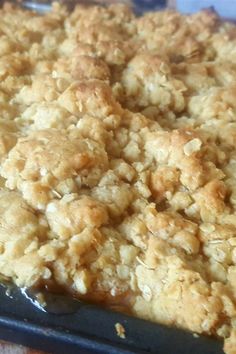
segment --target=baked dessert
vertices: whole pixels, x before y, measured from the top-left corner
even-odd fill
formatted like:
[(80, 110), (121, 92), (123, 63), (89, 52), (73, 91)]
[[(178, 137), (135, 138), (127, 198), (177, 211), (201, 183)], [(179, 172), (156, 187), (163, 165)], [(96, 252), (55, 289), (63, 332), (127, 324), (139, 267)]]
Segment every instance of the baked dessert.
[(136, 316), (154, 321), (224, 338), (224, 349), (227, 354), (236, 354), (236, 48), (236, 28), (233, 24), (221, 21), (214, 12), (205, 11), (187, 17), (173, 11), (148, 13), (138, 18), (125, 5), (112, 5), (106, 8), (77, 6), (72, 13), (55, 3), (52, 12), (42, 15), (5, 5), (0, 12), (0, 176), (0, 273), (22, 287), (41, 287), (57, 284), (69, 293), (122, 311), (127, 310)]

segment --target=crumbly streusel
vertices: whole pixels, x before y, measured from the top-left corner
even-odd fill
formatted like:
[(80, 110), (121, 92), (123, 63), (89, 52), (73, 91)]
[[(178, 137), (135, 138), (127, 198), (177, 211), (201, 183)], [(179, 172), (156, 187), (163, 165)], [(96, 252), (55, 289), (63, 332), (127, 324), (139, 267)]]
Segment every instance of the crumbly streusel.
[(43, 16), (6, 5), (0, 11), (0, 213), (0, 272), (20, 286), (28, 287), (56, 283), (80, 297), (120, 309), (126, 308), (136, 316), (202, 333), (224, 337), (226, 354), (236, 354), (236, 105), (236, 28), (233, 24), (221, 22), (215, 13), (204, 11), (188, 17), (173, 11), (149, 13), (137, 18), (127, 6), (117, 4), (106, 7), (77, 7), (71, 14), (55, 3), (52, 12)]

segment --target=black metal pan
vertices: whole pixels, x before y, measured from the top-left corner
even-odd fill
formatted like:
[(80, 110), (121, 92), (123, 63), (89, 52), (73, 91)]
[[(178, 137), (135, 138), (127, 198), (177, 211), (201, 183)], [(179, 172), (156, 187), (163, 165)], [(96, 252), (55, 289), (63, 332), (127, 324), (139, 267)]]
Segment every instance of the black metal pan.
[[(67, 297), (48, 293), (44, 294), (47, 304), (45, 308), (40, 308), (31, 295), (24, 296), (20, 289), (14, 288), (10, 291), (10, 297), (4, 286), (0, 286), (0, 338), (56, 354), (69, 354), (78, 353), (85, 354), (92, 353), (113, 354), (124, 353), (122, 354), (141, 353), (172, 354), (222, 354), (222, 342), (215, 339), (203, 336), (196, 337), (191, 333), (176, 329), (167, 327), (108, 310)], [(119, 323), (125, 328), (126, 338), (121, 338), (116, 334), (115, 323)]]

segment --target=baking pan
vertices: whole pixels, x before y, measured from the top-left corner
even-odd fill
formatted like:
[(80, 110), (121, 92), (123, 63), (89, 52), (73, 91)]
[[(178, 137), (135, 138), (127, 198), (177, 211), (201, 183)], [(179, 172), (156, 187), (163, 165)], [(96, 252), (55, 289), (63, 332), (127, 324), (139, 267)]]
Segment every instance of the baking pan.
[[(161, 10), (165, 8), (167, 5), (168, 0), (133, 0), (132, 3), (133, 11), (138, 15), (140, 15), (147, 11)], [(51, 1), (49, 0), (34, 1), (28, 0), (24, 0), (26, 1), (21, 1), (21, 6), (22, 6), (28, 9), (42, 13), (44, 13), (50, 11), (51, 7)], [(99, 5), (102, 6), (102, 0), (61, 0), (60, 2), (64, 3), (69, 8), (73, 8), (76, 3), (80, 3), (92, 5), (91, 4)], [(17, 1), (15, 0), (8, 0), (14, 3)], [(1, 0), (1, 4), (5, 1)]]
[[(116, 312), (104, 309), (94, 305), (82, 302), (66, 296), (44, 293), (46, 307), (41, 308), (32, 295), (15, 287), (9, 291), (5, 286), (0, 285), (0, 338), (55, 354), (67, 354), (76, 353), (87, 354), (92, 353), (115, 354), (121, 353), (125, 354), (138, 353), (175, 354), (223, 354), (221, 342), (215, 339), (203, 336), (197, 336), (192, 333), (174, 328), (170, 328)], [(115, 327), (115, 323), (120, 323), (125, 329), (125, 339), (118, 337)]]

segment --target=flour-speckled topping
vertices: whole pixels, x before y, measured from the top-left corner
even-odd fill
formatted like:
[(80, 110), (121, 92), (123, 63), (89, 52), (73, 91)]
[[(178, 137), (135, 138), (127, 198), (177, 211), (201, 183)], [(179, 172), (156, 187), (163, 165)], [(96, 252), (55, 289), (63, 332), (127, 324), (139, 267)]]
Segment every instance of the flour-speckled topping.
[(139, 317), (188, 329), (196, 333), (211, 334), (225, 338), (225, 353), (236, 354), (236, 48), (236, 28), (233, 24), (221, 22), (215, 13), (204, 11), (188, 17), (173, 11), (149, 13), (137, 18), (127, 6), (117, 4), (106, 7), (76, 7), (72, 13), (55, 3), (51, 13), (41, 16), (35, 13), (14, 8), (7, 4), (0, 11), (0, 271), (2, 275), (13, 280), (18, 286), (27, 287), (57, 284), (80, 297), (117, 309), (129, 311)]

